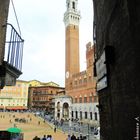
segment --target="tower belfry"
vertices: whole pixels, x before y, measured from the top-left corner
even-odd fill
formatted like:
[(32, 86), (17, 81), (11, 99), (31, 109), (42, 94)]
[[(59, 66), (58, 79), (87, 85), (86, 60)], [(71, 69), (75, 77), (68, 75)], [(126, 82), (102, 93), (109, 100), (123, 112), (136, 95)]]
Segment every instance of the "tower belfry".
[(66, 89), (70, 83), (71, 76), (76, 73), (78, 73), (80, 72), (79, 55), (79, 29), (80, 15), (80, 11), (77, 10), (77, 8), (78, 0), (66, 0), (66, 12), (64, 14), (65, 32), (65, 68), (66, 76), (65, 83)]
[(64, 16), (64, 22), (66, 27), (70, 25), (75, 25), (79, 27), (80, 15), (80, 11), (77, 10), (77, 8), (78, 0), (66, 0), (66, 8), (67, 8), (65, 13)]

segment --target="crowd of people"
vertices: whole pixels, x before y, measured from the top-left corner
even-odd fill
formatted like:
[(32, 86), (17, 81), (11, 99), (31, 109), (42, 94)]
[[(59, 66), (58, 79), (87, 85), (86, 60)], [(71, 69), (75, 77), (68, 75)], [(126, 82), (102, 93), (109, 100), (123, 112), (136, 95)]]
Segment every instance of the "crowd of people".
[[(0, 118), (2, 118), (2, 119), (6, 117), (6, 118), (10, 120), (8, 121), (12, 124), (14, 124), (14, 127), (18, 127), (15, 125), (18, 124), (22, 122), (23, 123), (27, 122), (29, 123), (31, 122), (32, 124), (34, 120), (34, 116), (37, 118), (39, 117), (39, 120), (36, 119), (36, 123), (39, 125), (43, 124), (47, 122), (49, 122), (47, 116), (46, 118), (47, 114), (46, 116), (36, 115), (35, 113), (33, 117), (33, 115), (29, 114), (25, 115), (16, 115), (15, 113), (11, 112), (9, 112), (8, 115), (5, 116), (4, 114), (0, 114)], [(69, 134), (66, 139), (66, 136), (65, 139), (68, 140), (85, 140), (87, 139), (86, 136), (82, 136), (81, 132), (79, 130), (79, 136), (75, 135), (74, 136), (75, 132), (74, 130), (74, 132), (70, 132), (64, 129), (65, 130), (61, 129), (64, 133), (64, 134), (68, 133)], [(58, 129), (59, 131), (59, 126), (63, 126), (64, 120), (60, 120), (60, 121), (55, 120), (51, 122), (52, 127), (54, 131), (54, 133), (57, 133)], [(39, 136), (35, 135), (30, 139), (35, 140), (52, 140), (54, 139), (52, 135), (47, 135), (47, 134), (43, 136), (42, 134), (42, 136), (38, 135)], [(74, 133), (74, 134), (69, 135), (71, 134), (69, 133)]]
[(46, 135), (48, 136), (44, 135), (43, 138), (40, 138), (37, 136), (34, 137), (33, 140), (53, 140), (52, 135)]
[[(66, 140), (86, 140), (86, 137), (82, 136), (82, 134), (79, 135), (81, 136), (76, 137), (73, 133), (72, 135), (68, 134), (68, 136)], [(34, 137), (33, 140), (53, 140), (52, 135), (46, 135), (48, 136), (44, 135), (43, 138), (40, 138), (37, 136)]]
[(83, 137), (81, 133), (79, 137), (78, 135), (77, 137), (73, 134), (71, 135), (69, 134), (66, 140), (86, 140), (86, 137), (84, 135)]

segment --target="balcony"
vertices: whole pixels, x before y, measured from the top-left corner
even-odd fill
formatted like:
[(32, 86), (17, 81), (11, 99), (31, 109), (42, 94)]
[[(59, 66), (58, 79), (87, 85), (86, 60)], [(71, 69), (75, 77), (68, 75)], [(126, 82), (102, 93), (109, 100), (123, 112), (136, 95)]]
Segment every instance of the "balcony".
[(11, 24), (7, 23), (7, 24), (3, 26), (4, 30), (6, 30), (6, 40), (4, 50), (4, 59), (2, 63), (2, 65), (0, 65), (0, 86), (1, 90), (4, 86), (14, 86), (16, 83), (16, 79), (23, 73), (21, 72), (22, 66), (23, 48), (24, 41)]

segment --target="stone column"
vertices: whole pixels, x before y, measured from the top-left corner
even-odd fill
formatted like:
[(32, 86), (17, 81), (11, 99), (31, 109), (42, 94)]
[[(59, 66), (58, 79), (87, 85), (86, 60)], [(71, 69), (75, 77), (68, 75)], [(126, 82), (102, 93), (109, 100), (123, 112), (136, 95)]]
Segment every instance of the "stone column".
[(57, 112), (58, 114), (57, 110), (57, 106), (55, 106), (55, 120), (57, 120)]
[(71, 106), (69, 106), (69, 118), (71, 121), (72, 115), (71, 116), (72, 111)]
[(63, 111), (63, 104), (60, 104), (60, 121), (63, 117), (63, 113), (62, 115)]

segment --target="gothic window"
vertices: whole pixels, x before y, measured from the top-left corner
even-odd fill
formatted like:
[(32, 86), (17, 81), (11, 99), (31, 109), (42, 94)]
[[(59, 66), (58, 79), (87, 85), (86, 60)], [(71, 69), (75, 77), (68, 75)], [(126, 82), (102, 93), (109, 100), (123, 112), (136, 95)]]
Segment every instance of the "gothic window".
[(84, 83), (88, 82), (87, 81), (87, 78), (84, 78)]
[(75, 111), (76, 116), (76, 120), (78, 117), (78, 111)]
[(98, 99), (96, 95), (94, 98), (94, 102), (98, 102)]
[(69, 2), (67, 6), (69, 9)]
[(92, 96), (89, 96), (89, 102), (92, 103)]
[(75, 80), (74, 84), (77, 85), (77, 80)]
[(87, 97), (84, 97), (84, 103), (87, 103)]
[(90, 112), (90, 117), (91, 121), (93, 117), (92, 115), (92, 112)]
[(72, 2), (72, 8), (75, 9), (75, 2)]
[(87, 119), (87, 112), (85, 112), (85, 119)]
[(79, 98), (79, 103), (82, 103), (82, 97)]
[(77, 103), (77, 98), (75, 98), (75, 103)]
[(97, 112), (95, 112), (95, 120), (97, 120)]
[(89, 76), (89, 80), (91, 83), (91, 76)]
[(79, 82), (79, 84), (82, 84), (82, 79), (80, 79)]
[(74, 114), (72, 110), (72, 117), (72, 119), (74, 115), (73, 114)]
[(82, 111), (80, 111), (80, 119), (82, 119)]

